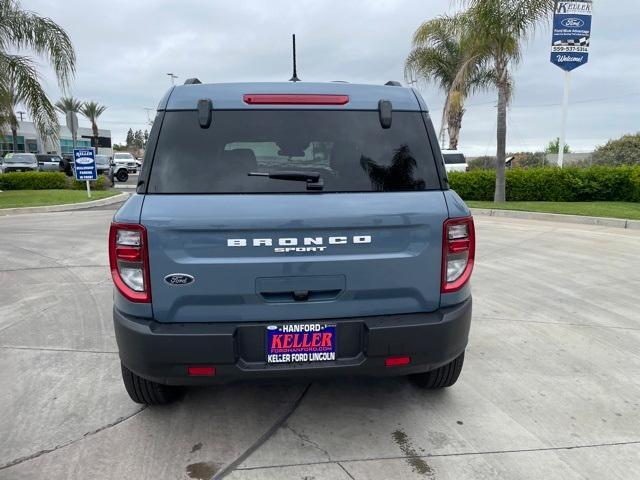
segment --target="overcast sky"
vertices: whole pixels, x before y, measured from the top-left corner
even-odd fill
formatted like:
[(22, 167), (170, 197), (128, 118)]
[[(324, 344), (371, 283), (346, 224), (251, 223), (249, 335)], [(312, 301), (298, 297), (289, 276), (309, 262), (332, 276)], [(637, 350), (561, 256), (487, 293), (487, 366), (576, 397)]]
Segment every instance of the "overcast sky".
[[(297, 33), (299, 75), (303, 81), (347, 80), (351, 82), (383, 83), (390, 79), (403, 80), (403, 62), (409, 50), (412, 33), (423, 21), (447, 12), (460, 3), (447, 0), (347, 1), (276, 0), (232, 1), (79, 1), (22, 0), (22, 7), (52, 18), (69, 32), (79, 57), (72, 95), (84, 100), (94, 100), (108, 106), (98, 126), (111, 129), (114, 142), (123, 142), (128, 128), (143, 129), (148, 126), (145, 107), (155, 107), (171, 83), (166, 72), (175, 72), (180, 83), (193, 75), (205, 82), (262, 81), (284, 81), (291, 77), (290, 33)], [(595, 0), (589, 64), (573, 71), (567, 138), (574, 151), (587, 151), (611, 138), (640, 130), (640, 11), (639, 0)], [(515, 71), (515, 91), (509, 114), (507, 147), (511, 151), (543, 149), (547, 142), (558, 135), (564, 72), (549, 63), (550, 30), (547, 25), (528, 43), (523, 61)], [(495, 152), (495, 90), (468, 98), (459, 147), (475, 156)], [(438, 130), (444, 95), (432, 85), (420, 85)], [(55, 100), (61, 95), (48, 67), (43, 65), (42, 72), (48, 94)]]

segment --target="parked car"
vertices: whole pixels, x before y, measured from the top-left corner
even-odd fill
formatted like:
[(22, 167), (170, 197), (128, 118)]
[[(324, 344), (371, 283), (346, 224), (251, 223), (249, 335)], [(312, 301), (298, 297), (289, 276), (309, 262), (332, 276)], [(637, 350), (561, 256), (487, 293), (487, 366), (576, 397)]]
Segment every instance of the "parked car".
[(445, 166), (447, 172), (458, 171), (468, 171), (469, 169), (465, 156), (462, 152), (454, 150), (443, 150), (442, 155), (444, 160)]
[(131, 153), (123, 152), (114, 153), (113, 158), (114, 163), (119, 166), (122, 165), (127, 167), (128, 173), (137, 173), (138, 167), (136, 160)]
[(38, 171), (38, 161), (35, 154), (31, 153), (14, 153), (10, 155), (8, 154), (0, 161), (0, 173), (17, 172)]
[(166, 403), (176, 398), (179, 387), (245, 379), (282, 378), (346, 375), (409, 375), (419, 387), (440, 388), (453, 385), (461, 372), (471, 319), (472, 301), (469, 281), (474, 264), (475, 244), (474, 224), (469, 209), (449, 186), (434, 128), (419, 92), (410, 88), (339, 83), (286, 83), (178, 85), (161, 101), (151, 135), (152, 146), (135, 193), (116, 213), (108, 235), (110, 267), (115, 288), (113, 314), (124, 384), (132, 400), (146, 404)]
[(62, 158), (60, 155), (54, 154), (36, 154), (37, 159), (39, 168), (41, 171), (52, 172), (59, 172), (59, 165)]
[(96, 170), (98, 175), (105, 175), (110, 177), (112, 169), (111, 165), (112, 163), (111, 159), (108, 155), (104, 155), (98, 154), (100, 155), (95, 155)]

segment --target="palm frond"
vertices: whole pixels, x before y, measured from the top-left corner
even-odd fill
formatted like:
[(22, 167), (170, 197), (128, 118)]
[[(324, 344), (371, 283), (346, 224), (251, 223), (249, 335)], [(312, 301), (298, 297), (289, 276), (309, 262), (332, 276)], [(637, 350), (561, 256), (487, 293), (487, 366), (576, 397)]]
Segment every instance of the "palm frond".
[(0, 49), (5, 50), (9, 46), (18, 49), (31, 49), (37, 54), (47, 59), (52, 66), (61, 87), (66, 88), (75, 71), (76, 59), (74, 48), (66, 31), (52, 20), (29, 11), (22, 10), (19, 3), (14, 0), (0, 0)]
[(92, 122), (95, 122), (97, 119), (107, 108), (106, 106), (100, 105), (96, 102), (85, 102), (80, 109), (80, 113)]
[(61, 113), (66, 115), (68, 112), (72, 112), (79, 113), (82, 107), (83, 103), (79, 100), (73, 97), (63, 97), (55, 103), (56, 109)]
[[(44, 136), (49, 129), (58, 131), (58, 120), (53, 107), (40, 84), (39, 77), (33, 63), (29, 58), (18, 55), (9, 55), (0, 49), (0, 69), (3, 73), (4, 80), (2, 84), (5, 98), (10, 98), (12, 102), (17, 100), (25, 105), (31, 116), (39, 133)], [(10, 107), (13, 112), (13, 103)]]

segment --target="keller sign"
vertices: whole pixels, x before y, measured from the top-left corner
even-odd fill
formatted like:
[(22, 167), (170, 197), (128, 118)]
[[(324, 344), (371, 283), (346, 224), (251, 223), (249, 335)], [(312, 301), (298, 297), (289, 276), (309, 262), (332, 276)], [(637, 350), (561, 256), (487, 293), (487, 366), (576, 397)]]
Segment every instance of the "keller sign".
[(555, 4), (550, 62), (566, 71), (570, 71), (587, 63), (589, 55), (592, 11), (592, 0), (563, 1), (559, 0)]

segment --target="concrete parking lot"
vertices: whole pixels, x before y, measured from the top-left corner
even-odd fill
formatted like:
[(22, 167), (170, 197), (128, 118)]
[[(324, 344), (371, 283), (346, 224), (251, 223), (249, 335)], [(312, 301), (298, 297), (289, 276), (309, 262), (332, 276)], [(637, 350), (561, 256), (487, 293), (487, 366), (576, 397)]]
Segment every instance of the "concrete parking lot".
[(161, 408), (144, 408), (129, 401), (122, 385), (111, 319), (111, 282), (107, 267), (106, 235), (113, 209), (0, 217), (0, 477), (4, 479), (208, 479), (226, 474), (228, 479), (537, 479), (640, 479), (640, 231), (483, 217), (477, 218), (478, 260), (474, 280), (474, 319), (465, 367), (457, 386), (442, 392), (419, 391), (404, 379), (350, 379), (292, 383), (244, 384), (189, 390), (181, 403)]

